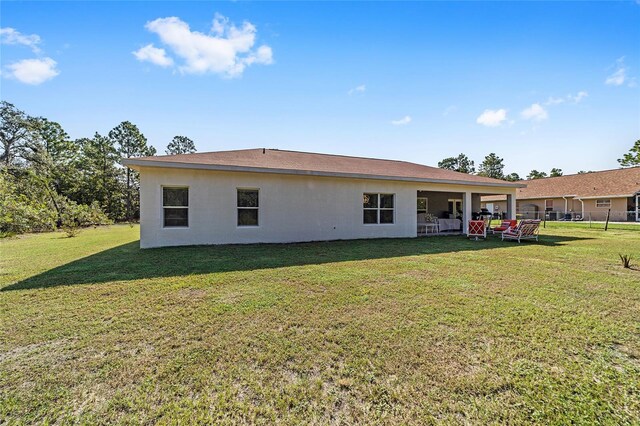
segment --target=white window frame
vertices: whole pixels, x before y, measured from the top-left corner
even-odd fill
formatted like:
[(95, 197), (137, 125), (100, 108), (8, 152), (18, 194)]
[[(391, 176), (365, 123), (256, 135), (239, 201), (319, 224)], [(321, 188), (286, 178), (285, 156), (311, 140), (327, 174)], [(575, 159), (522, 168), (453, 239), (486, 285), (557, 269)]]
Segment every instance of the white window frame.
[[(260, 204), (261, 206), (261, 193), (260, 188), (250, 187), (236, 187), (236, 214), (235, 216), (236, 228), (244, 229), (247, 228), (249, 229), (254, 228), (259, 228), (261, 223)], [(258, 207), (240, 207), (238, 204), (239, 201), (238, 196), (238, 191), (256, 191), (258, 194)], [(257, 210), (257, 225), (240, 225), (238, 222), (238, 212), (240, 209), (245, 210)]]
[[(417, 197), (416, 206), (416, 210), (417, 214), (424, 213), (428, 213), (429, 209), (429, 202), (428, 197)], [(417, 205), (419, 200), (421, 200), (424, 199), (425, 201), (425, 209), (419, 209)], [(395, 205), (395, 199), (394, 201), (394, 207)]]
[[(365, 194), (369, 194), (376, 195), (378, 198), (377, 207), (373, 208), (365, 208), (363, 204), (362, 217), (363, 225), (370, 226), (391, 225), (395, 225), (396, 221), (395, 209), (396, 203), (396, 194), (394, 193), (362, 192), (362, 201)], [(389, 195), (393, 197), (393, 208), (384, 208), (380, 207), (380, 195)], [(364, 210), (376, 211), (376, 223), (364, 223)], [(380, 223), (380, 211), (392, 211), (393, 215), (392, 214), (393, 220), (391, 223)]]
[[(190, 187), (186, 185), (161, 185), (161, 189), (160, 200), (162, 212), (162, 229), (187, 229), (190, 227), (191, 221), (190, 213), (191, 195)], [(171, 189), (187, 189), (188, 194), (187, 201), (187, 206), (164, 206), (164, 188)], [(187, 226), (165, 226), (165, 209), (167, 208), (174, 208), (172, 209), (181, 208), (187, 210)]]
[(596, 207), (599, 208), (610, 208), (611, 206), (611, 199), (596, 199), (595, 204)]
[(447, 209), (448, 207), (448, 203), (451, 202), (453, 203), (453, 212), (448, 212), (451, 214), (457, 215), (457, 211), (456, 206), (458, 205), (460, 206), (460, 210), (462, 210), (464, 215), (463, 200), (461, 199), (448, 199), (447, 202)]

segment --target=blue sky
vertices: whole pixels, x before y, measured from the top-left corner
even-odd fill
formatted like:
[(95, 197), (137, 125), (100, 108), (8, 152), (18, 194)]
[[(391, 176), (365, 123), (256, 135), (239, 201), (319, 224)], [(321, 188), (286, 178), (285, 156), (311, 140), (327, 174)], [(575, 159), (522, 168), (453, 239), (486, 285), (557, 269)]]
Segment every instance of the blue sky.
[(200, 151), (264, 147), (398, 159), (433, 165), (443, 158), (464, 152), (478, 163), (491, 151), (504, 158), (507, 172), (516, 172), (524, 177), (532, 169), (562, 168), (567, 173), (618, 167), (617, 161), (640, 136), (640, 4), (633, 1), (622, 2), (360, 3), (67, 2), (2, 2), (0, 24), (2, 30), (0, 96), (27, 112), (60, 122), (73, 138), (90, 136), (95, 132), (106, 133), (124, 119), (136, 123), (161, 154), (174, 134), (192, 137)]

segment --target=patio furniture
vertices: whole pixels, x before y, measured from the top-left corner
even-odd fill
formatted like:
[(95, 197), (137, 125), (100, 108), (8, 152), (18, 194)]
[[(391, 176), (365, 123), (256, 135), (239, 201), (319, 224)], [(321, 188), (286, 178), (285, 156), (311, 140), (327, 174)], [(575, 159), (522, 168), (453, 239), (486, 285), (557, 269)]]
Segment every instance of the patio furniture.
[(431, 222), (427, 216), (432, 216), (425, 213), (418, 213), (418, 233), (420, 234), (421, 229), (424, 229), (424, 234), (427, 235), (431, 230), (431, 233), (439, 233), (439, 228), (437, 220)]
[(445, 219), (439, 218), (441, 219), (437, 219), (438, 228), (440, 232), (453, 230), (455, 231), (459, 231), (461, 227), (462, 221), (459, 219)]
[(503, 220), (499, 226), (492, 228), (491, 229), (492, 234), (500, 234), (510, 228), (515, 228), (517, 225), (517, 220), (513, 219), (515, 220)]
[(521, 220), (519, 224), (514, 228), (510, 228), (503, 232), (502, 232), (501, 236), (502, 240), (517, 240), (519, 244), (523, 239), (534, 239), (538, 242), (539, 227), (541, 220)]
[(484, 220), (469, 220), (469, 226), (467, 236), (470, 238), (475, 238), (476, 242), (478, 239), (478, 237), (486, 238), (486, 228)]

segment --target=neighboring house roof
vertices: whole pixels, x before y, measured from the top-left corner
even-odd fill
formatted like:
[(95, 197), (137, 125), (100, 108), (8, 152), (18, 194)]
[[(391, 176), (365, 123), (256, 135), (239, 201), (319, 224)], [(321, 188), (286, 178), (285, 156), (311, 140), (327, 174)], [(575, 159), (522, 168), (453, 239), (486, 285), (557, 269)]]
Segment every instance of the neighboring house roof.
[(123, 159), (123, 163), (131, 168), (144, 167), (162, 167), (235, 171), (346, 177), (357, 178), (463, 184), (504, 187), (520, 187), (524, 184), (510, 182), (402, 161), (333, 155), (261, 148), (253, 149), (160, 156)]
[[(627, 168), (562, 176), (521, 181), (526, 183), (527, 187), (516, 189), (516, 199), (537, 199), (571, 197), (586, 199), (607, 197), (611, 198), (632, 196), (640, 191), (640, 167)], [(504, 197), (496, 196), (486, 196), (481, 199), (488, 202), (504, 200)]]

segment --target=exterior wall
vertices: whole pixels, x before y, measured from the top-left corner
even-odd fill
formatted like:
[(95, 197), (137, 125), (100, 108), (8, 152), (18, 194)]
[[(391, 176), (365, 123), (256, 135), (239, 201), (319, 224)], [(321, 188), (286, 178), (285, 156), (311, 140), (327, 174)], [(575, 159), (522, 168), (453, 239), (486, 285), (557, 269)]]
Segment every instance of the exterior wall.
[[(608, 208), (602, 207), (596, 207), (596, 199), (587, 199), (582, 202), (584, 202), (584, 216), (583, 220), (588, 220), (590, 216), (591, 220), (601, 221), (605, 220)], [(610, 221), (627, 221), (627, 198), (606, 198), (611, 200), (611, 208)], [(545, 199), (530, 200), (518, 200), (518, 210), (521, 214), (526, 205), (535, 205), (539, 207), (538, 213), (545, 211)], [(578, 199), (567, 198), (567, 212), (571, 212), (582, 215), (582, 203)], [(553, 211), (565, 213), (565, 200), (561, 198), (553, 199)]]
[[(627, 221), (627, 213), (628, 203), (627, 198), (607, 198), (611, 200), (611, 205), (610, 207), (611, 211), (609, 220), (613, 221)], [(589, 212), (591, 215), (591, 220), (606, 220), (606, 215), (609, 207), (596, 207), (596, 199), (584, 200), (585, 217), (589, 219)]]
[[(630, 205), (634, 204), (629, 198), (617, 197), (619, 198), (601, 197), (604, 199), (611, 199), (611, 207), (596, 207), (596, 199), (584, 199), (584, 215), (583, 220), (605, 221), (608, 208), (611, 208), (610, 217), (610, 221), (620, 221), (635, 220), (635, 214), (629, 215)], [(521, 199), (517, 201), (518, 218), (534, 218), (528, 212), (533, 211), (532, 206), (536, 206), (537, 210), (538, 218), (544, 217), (542, 215), (545, 211), (545, 199)], [(582, 215), (583, 209), (582, 203), (576, 198), (567, 198), (566, 212)], [(565, 214), (565, 200), (562, 198), (553, 198), (553, 211), (561, 214)], [(494, 212), (507, 212), (507, 201), (493, 201)], [(482, 202), (483, 206), (492, 202)], [(498, 206), (498, 210), (495, 210), (495, 206)]]
[[(165, 246), (207, 244), (252, 243), (274, 243), (364, 238), (415, 237), (417, 233), (416, 199), (418, 190), (457, 192), (472, 191), (480, 193), (515, 193), (515, 188), (430, 184), (383, 180), (356, 179), (259, 173), (224, 172), (203, 170), (141, 167), (141, 248)], [(189, 228), (163, 228), (162, 191), (163, 186), (189, 186)], [(366, 192), (395, 194), (395, 224), (363, 224), (362, 194)], [(237, 192), (238, 188), (259, 189), (259, 227), (237, 227)]]

